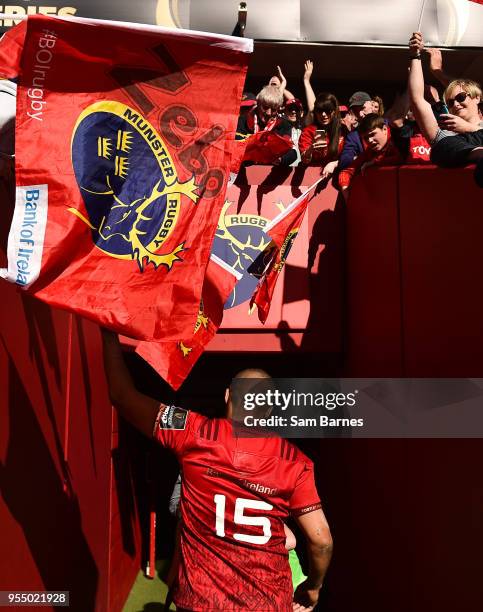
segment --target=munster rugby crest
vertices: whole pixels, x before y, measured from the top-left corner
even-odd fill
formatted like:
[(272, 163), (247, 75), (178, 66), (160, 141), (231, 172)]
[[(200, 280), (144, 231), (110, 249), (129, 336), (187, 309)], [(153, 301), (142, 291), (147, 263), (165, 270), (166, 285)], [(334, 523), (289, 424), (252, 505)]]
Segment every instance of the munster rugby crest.
[(185, 182), (179, 182), (173, 161), (163, 141), (153, 126), (137, 111), (119, 102), (104, 101), (93, 104), (84, 110), (77, 120), (72, 136), (72, 162), (77, 182), (84, 201), (88, 217), (72, 207), (68, 209), (91, 228), (92, 238), (98, 248), (113, 257), (136, 261), (142, 273), (150, 263), (157, 269), (161, 264), (169, 269), (178, 261), (182, 261), (183, 242), (173, 245), (172, 239), (168, 249), (165, 244), (174, 232), (183, 205), (182, 195), (194, 202), (198, 199), (194, 177)]
[(226, 302), (224, 308), (228, 309), (237, 306), (250, 299), (258, 282), (258, 278), (250, 269), (263, 253), (272, 240), (265, 232), (265, 228), (271, 220), (258, 214), (240, 213), (230, 214), (229, 210), (233, 203), (227, 200), (221, 213), (212, 249), (213, 253), (243, 275)]

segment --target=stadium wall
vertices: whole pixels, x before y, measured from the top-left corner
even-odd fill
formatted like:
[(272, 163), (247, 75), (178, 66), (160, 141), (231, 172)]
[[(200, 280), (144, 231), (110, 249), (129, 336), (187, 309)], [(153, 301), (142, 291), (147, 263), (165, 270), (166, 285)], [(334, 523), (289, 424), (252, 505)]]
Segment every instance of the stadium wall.
[[(52, 309), (3, 282), (0, 309), (0, 483), (1, 487), (0, 520), (3, 555), (0, 559), (0, 590), (70, 589), (72, 610), (118, 612), (145, 557), (146, 539), (142, 516), (146, 491), (136, 455), (139, 441), (132, 432), (121, 432), (113, 421), (103, 373), (99, 332), (94, 325)], [(341, 336), (334, 353), (294, 345), (290, 330), (274, 327), (268, 332), (258, 329), (230, 328), (231, 350), (213, 350), (202, 359), (179, 395), (168, 398), (190, 408), (218, 402), (230, 371), (261, 358), (279, 375), (300, 375), (301, 371), (359, 376), (479, 377), (483, 368), (482, 289), (479, 280), (482, 258), (481, 228), (482, 222), (481, 196), (472, 183), (471, 169), (444, 171), (429, 167), (374, 169), (356, 183), (345, 213), (346, 240), (343, 288)], [(477, 562), (483, 540), (483, 529), (480, 518), (483, 488), (474, 471), (480, 463), (481, 440), (307, 440), (303, 448), (316, 460), (320, 490), (335, 537), (336, 552), (323, 594), (326, 609), (334, 612), (388, 610), (479, 609), (482, 599)], [(277, 347), (262, 354), (253, 348), (240, 352), (246, 334), (276, 334)], [(322, 206), (312, 225), (326, 240), (332, 229), (333, 208)], [(149, 384), (149, 374), (137, 363), (130, 363), (140, 385)], [(2, 208), (1, 245), (6, 245), (7, 209)], [(152, 384), (151, 393), (164, 397), (164, 390)], [(310, 306), (325, 309), (323, 291), (317, 303)], [(331, 273), (329, 258), (324, 266), (324, 276)], [(174, 466), (160, 475), (167, 482)], [(277, 199), (275, 188), (269, 198)]]

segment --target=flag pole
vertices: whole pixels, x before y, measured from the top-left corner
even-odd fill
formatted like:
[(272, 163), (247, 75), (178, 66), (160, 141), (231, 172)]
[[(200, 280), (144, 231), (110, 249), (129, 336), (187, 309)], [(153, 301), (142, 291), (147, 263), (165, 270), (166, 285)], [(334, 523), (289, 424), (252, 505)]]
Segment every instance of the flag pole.
[(425, 8), (426, 2), (426, 0), (423, 0), (420, 13), (417, 29), (416, 31), (420, 32), (421, 30), (422, 22)]
[(313, 190), (325, 177), (320, 177), (315, 183), (308, 188), (290, 204), (282, 211), (271, 220), (268, 225), (264, 228), (264, 232), (267, 232), (283, 218), (289, 214), (309, 192)]

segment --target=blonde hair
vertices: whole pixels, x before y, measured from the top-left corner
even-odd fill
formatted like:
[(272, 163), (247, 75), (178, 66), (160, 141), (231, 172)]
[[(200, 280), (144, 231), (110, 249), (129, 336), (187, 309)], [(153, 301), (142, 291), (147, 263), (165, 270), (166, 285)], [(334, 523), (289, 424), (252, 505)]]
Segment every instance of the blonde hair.
[(377, 102), (379, 104), (379, 108), (377, 112), (378, 115), (380, 116), (384, 116), (385, 110), (383, 100), (380, 96), (375, 95), (375, 96), (371, 97), (373, 102)]
[(473, 99), (479, 96), (481, 100), (482, 94), (482, 90), (480, 85), (475, 81), (468, 79), (456, 79), (449, 83), (444, 92), (443, 97), (445, 102), (446, 102), (454, 88), (458, 86), (460, 87)]
[(283, 103), (283, 96), (278, 88), (270, 85), (267, 85), (259, 92), (256, 99), (260, 103), (273, 108), (277, 109), (281, 107)]

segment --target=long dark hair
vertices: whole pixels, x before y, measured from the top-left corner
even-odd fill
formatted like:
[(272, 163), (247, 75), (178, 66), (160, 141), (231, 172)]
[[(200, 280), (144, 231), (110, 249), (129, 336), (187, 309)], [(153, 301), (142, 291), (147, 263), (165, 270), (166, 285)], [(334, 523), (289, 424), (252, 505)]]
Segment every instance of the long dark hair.
[[(314, 122), (318, 128), (327, 129), (328, 143), (328, 157), (335, 160), (338, 156), (339, 146), (339, 141), (341, 134), (341, 118), (339, 108), (339, 103), (337, 99), (332, 93), (322, 92), (317, 95), (314, 106)], [(317, 118), (316, 111), (324, 111), (331, 116), (328, 126), (319, 125)]]

